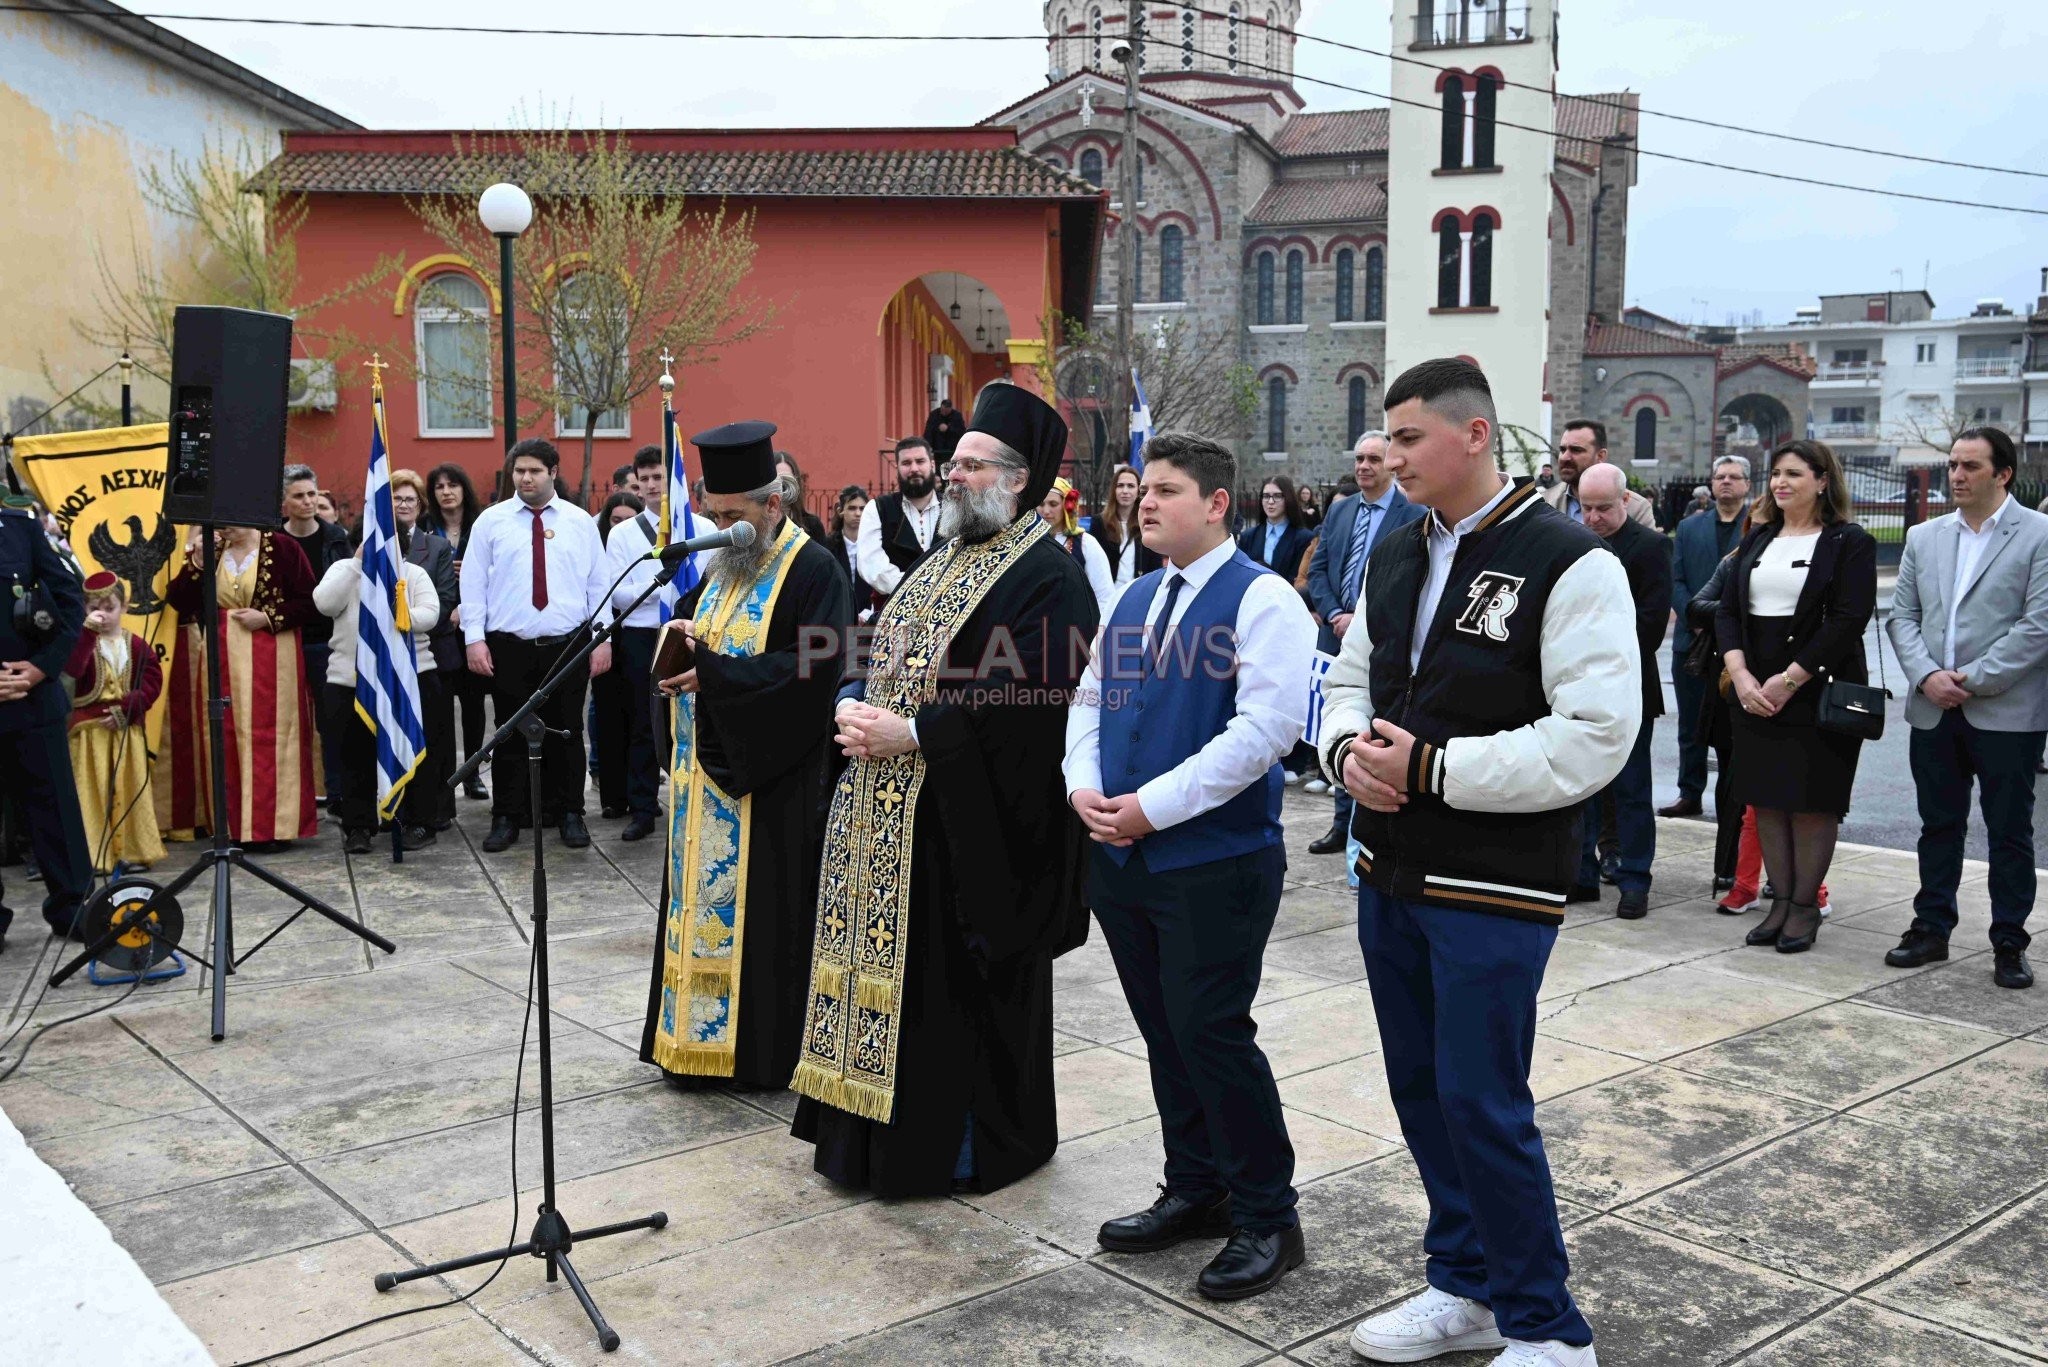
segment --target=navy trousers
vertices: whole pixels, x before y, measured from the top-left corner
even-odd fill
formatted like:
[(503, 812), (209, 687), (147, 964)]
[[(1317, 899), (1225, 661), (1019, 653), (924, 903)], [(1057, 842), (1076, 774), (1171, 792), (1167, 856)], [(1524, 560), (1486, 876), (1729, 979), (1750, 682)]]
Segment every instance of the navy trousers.
[(654, 735), (654, 698), (651, 673), (658, 628), (621, 627), (616, 633), (613, 672), (619, 673), (624, 709), (626, 749), (626, 795), (631, 814), (658, 819), (660, 776), (666, 767), (657, 752)]
[(1148, 870), (1140, 846), (1120, 868), (1099, 845), (1092, 851), (1088, 894), (1148, 1051), (1148, 1062), (1166, 1150), (1165, 1183), (1170, 1193), (1204, 1205), (1229, 1192), (1236, 1226), (1267, 1234), (1295, 1226), (1294, 1157), (1271, 1067), (1257, 1043), (1251, 1008), (1284, 883), (1285, 855), (1281, 846), (1161, 874)]
[(1707, 740), (1700, 732), (1700, 719), (1706, 684), (1705, 680), (1683, 669), (1684, 652), (1673, 645), (1674, 657), (1678, 663), (1673, 672), (1679, 755), (1677, 786), (1680, 798), (1697, 802), (1702, 800), (1707, 784)]
[[(88, 850), (69, 753), (66, 728), (62, 722), (55, 722), (0, 732), (0, 771), (19, 801), (35, 860), (44, 882), (43, 917), (55, 932), (70, 931), (93, 884), (93, 852)], [(0, 920), (0, 934), (4, 934), (12, 913)], [(4, 886), (0, 886), (0, 907), (4, 907)]]
[(1423, 905), (1392, 897), (1367, 884), (1360, 888), (1359, 932), (1392, 1100), (1431, 1204), (1424, 1242), (1430, 1286), (1489, 1305), (1504, 1337), (1587, 1345), (1593, 1335), (1566, 1287), (1568, 1268), (1551, 1180), (1528, 1084), (1536, 1025), (1536, 997), (1557, 928), (1495, 915)]
[[(337, 812), (348, 797), (347, 786), (348, 758), (344, 750), (345, 742), (350, 738), (345, 728), (346, 720), (353, 720), (353, 713), (341, 721), (330, 719), (325, 708), (315, 705), (314, 718), (322, 759), (322, 770), (328, 809)], [(330, 641), (302, 642), (302, 657), (305, 681), (310, 694), (317, 700), (327, 684), (327, 668), (331, 653)]]
[(1654, 730), (1651, 719), (1645, 717), (1634, 746), (1619, 775), (1600, 794), (1586, 802), (1582, 821), (1583, 837), (1579, 883), (1597, 887), (1599, 876), (1597, 841), (1600, 832), (1599, 803), (1602, 796), (1612, 800), (1618, 846), (1616, 886), (1622, 890), (1649, 889), (1655, 853), (1656, 829), (1652, 800), (1651, 744)]
[(1963, 865), (1971, 781), (1975, 779), (1989, 843), (1992, 922), (1989, 938), (1993, 946), (2025, 949), (2031, 941), (2025, 925), (2037, 895), (2033, 819), (2037, 757), (2042, 753), (2043, 733), (1986, 731), (1972, 726), (1958, 709), (1950, 709), (1931, 730), (1912, 729), (1908, 750), (1922, 824), (1917, 847), (1920, 885), (1914, 900), (1915, 925), (1947, 939), (1958, 924), (1956, 897)]

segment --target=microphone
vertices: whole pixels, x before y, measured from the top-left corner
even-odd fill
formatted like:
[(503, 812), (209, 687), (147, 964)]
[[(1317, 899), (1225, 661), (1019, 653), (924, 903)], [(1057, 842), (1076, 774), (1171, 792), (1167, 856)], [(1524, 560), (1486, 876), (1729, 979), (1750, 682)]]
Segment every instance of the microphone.
[(711, 532), (674, 543), (664, 548), (650, 551), (642, 558), (648, 560), (658, 560), (667, 568), (677, 567), (688, 557), (696, 552), (733, 546), (745, 549), (757, 540), (757, 531), (751, 523), (740, 521), (725, 530)]

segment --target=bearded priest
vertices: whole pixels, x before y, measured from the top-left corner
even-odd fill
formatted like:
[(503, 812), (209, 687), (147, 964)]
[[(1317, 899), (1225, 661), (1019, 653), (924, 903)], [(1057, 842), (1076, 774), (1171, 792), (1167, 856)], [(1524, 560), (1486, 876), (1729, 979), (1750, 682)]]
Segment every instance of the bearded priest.
[(816, 1145), (815, 1169), (837, 1183), (893, 1198), (1000, 1189), (1046, 1162), (1057, 1145), (1053, 1074), (1051, 958), (1085, 940), (1088, 920), (1080, 895), (1086, 836), (1066, 801), (1061, 773), (1065, 707), (1085, 666), (1099, 611), (1081, 564), (1057, 545), (1037, 511), (1065, 455), (1066, 423), (1030, 391), (1000, 381), (983, 390), (949, 465), (939, 531), (948, 539), (907, 573), (878, 620), (868, 674), (841, 693), (838, 742), (850, 760), (835, 789), (826, 835), (802, 1054), (791, 1086), (801, 1095), (791, 1132)]
[(776, 472), (772, 423), (740, 421), (695, 435), (706, 493), (695, 514), (724, 529), (744, 520), (757, 532), (751, 545), (712, 552), (700, 585), (680, 601), (677, 612), (694, 652), (689, 667), (657, 682), (673, 701), (668, 850), (641, 1059), (661, 1067), (674, 1085), (783, 1089), (797, 1062), (825, 815), (838, 758), (831, 710), (841, 682), (852, 609), (847, 578), (831, 552), (807, 536), (788, 511), (795, 490)]

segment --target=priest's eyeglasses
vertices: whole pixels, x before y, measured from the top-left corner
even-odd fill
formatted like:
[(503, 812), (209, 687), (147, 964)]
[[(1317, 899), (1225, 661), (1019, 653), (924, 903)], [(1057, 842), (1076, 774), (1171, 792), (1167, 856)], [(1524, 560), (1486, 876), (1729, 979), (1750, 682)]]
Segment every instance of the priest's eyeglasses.
[(947, 478), (956, 469), (966, 475), (973, 476), (985, 470), (1001, 470), (1019, 468), (1006, 461), (985, 459), (969, 456), (952, 458), (940, 465), (939, 474), (941, 478)]

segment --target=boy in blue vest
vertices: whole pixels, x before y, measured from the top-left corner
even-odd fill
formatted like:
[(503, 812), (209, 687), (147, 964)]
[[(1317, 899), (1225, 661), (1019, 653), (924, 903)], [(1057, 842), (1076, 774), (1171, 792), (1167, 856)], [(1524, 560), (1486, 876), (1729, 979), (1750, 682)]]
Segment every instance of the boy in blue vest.
[(1237, 487), (1236, 458), (1215, 441), (1165, 432), (1146, 444), (1139, 515), (1141, 537), (1166, 563), (1129, 586), (1112, 611), (1069, 715), (1065, 774), (1070, 800), (1095, 842), (1086, 889), (1144, 1039), (1166, 1152), (1163, 1194), (1150, 1208), (1103, 1224), (1098, 1242), (1117, 1252), (1155, 1252), (1191, 1238), (1229, 1238), (1198, 1278), (1197, 1290), (1211, 1300), (1237, 1300), (1268, 1290), (1305, 1257), (1292, 1184), (1293, 1156), (1271, 1067), (1257, 1045), (1250, 1011), (1283, 887), (1282, 761), (1303, 734), (1315, 625), (1292, 585), (1240, 552), (1230, 534), (1230, 491)]
[(1580, 859), (1579, 804), (1616, 778), (1632, 748), (1643, 707), (1631, 592), (1619, 558), (1603, 553), (1598, 536), (1546, 505), (1532, 481), (1507, 479), (1494, 465), (1495, 410), (1484, 373), (1467, 361), (1443, 358), (1411, 368), (1387, 390), (1388, 468), (1429, 515), (1373, 547), (1357, 614), (1327, 678), (1321, 748), (1328, 773), (1355, 796), (1360, 937), (1392, 1100), (1430, 1201), (1425, 1292), (1355, 1327), (1351, 1347), (1370, 1361), (1411, 1362), (1472, 1349), (1501, 1349), (1495, 1367), (1597, 1367), (1591, 1331), (1566, 1288), (1567, 1260), (1528, 1080), (1536, 1028), (1536, 997)]

